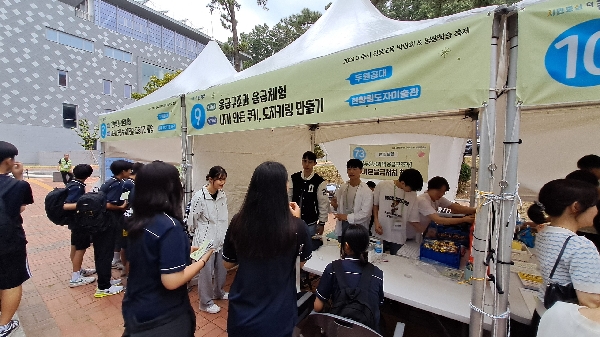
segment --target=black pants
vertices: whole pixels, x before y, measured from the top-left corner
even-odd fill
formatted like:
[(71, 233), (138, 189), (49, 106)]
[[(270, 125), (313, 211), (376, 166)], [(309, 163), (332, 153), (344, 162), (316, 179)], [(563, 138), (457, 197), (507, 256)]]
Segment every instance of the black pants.
[(110, 281), (111, 277), (111, 265), (115, 242), (115, 226), (111, 226), (103, 232), (99, 232), (92, 235), (92, 239), (94, 247), (94, 252), (95, 266), (98, 277), (98, 289), (104, 290), (111, 287)]
[[(73, 173), (66, 171), (60, 171), (63, 181), (65, 185), (71, 180), (75, 177), (74, 176)], [(68, 175), (69, 179), (66, 178)]]

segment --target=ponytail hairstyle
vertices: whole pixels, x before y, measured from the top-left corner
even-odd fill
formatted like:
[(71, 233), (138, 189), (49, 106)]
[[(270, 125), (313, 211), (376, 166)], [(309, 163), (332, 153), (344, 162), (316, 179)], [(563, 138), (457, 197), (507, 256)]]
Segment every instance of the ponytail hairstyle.
[(355, 224), (351, 224), (346, 230), (342, 236), (341, 240), (340, 253), (342, 257), (346, 256), (344, 249), (346, 243), (347, 243), (353, 254), (351, 257), (356, 258), (363, 264), (367, 264), (367, 250), (369, 243), (369, 235), (368, 231), (364, 226)]
[(213, 180), (226, 179), (227, 177), (227, 173), (225, 169), (223, 167), (219, 166), (214, 166), (210, 168), (209, 172), (206, 176), (206, 180), (213, 179)]
[(566, 208), (576, 202), (579, 206), (579, 214), (583, 213), (589, 208), (595, 206), (598, 200), (598, 193), (596, 187), (589, 183), (577, 180), (567, 179), (559, 179), (548, 182), (544, 185), (539, 192), (538, 201), (529, 207), (527, 213), (531, 220), (538, 224), (546, 223), (544, 212), (551, 217), (558, 217), (562, 215)]

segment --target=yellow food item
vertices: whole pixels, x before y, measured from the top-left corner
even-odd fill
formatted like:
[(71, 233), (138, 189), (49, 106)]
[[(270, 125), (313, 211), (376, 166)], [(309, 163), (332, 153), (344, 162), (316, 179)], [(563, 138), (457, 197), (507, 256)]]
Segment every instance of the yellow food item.
[(512, 242), (512, 249), (515, 250), (522, 250), (522, 243), (520, 241), (514, 240)]
[(518, 272), (519, 277), (524, 280), (531, 281), (529, 282), (543, 283), (543, 279), (541, 276), (529, 274), (528, 273)]

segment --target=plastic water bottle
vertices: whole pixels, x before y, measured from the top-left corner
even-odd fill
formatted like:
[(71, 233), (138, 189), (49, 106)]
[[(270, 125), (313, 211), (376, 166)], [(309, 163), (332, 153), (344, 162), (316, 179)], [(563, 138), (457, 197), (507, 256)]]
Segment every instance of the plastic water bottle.
[(375, 256), (374, 258), (375, 262), (380, 262), (382, 259), (383, 250), (383, 246), (381, 242), (381, 240), (377, 240), (374, 248)]

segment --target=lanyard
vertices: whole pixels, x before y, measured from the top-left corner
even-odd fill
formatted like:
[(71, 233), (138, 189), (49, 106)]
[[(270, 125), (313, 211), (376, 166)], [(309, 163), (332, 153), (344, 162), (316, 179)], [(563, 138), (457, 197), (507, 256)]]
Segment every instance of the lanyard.
[[(346, 210), (350, 211), (349, 206), (350, 205), (348, 199), (348, 190), (352, 187), (349, 182), (346, 190), (345, 197), (345, 206)], [(356, 191), (354, 195), (353, 203), (353, 207), (354, 209), (357, 193), (358, 195), (358, 189), (360, 185), (360, 184), (356, 186)], [(352, 212), (353, 214), (353, 210), (352, 208)]]

